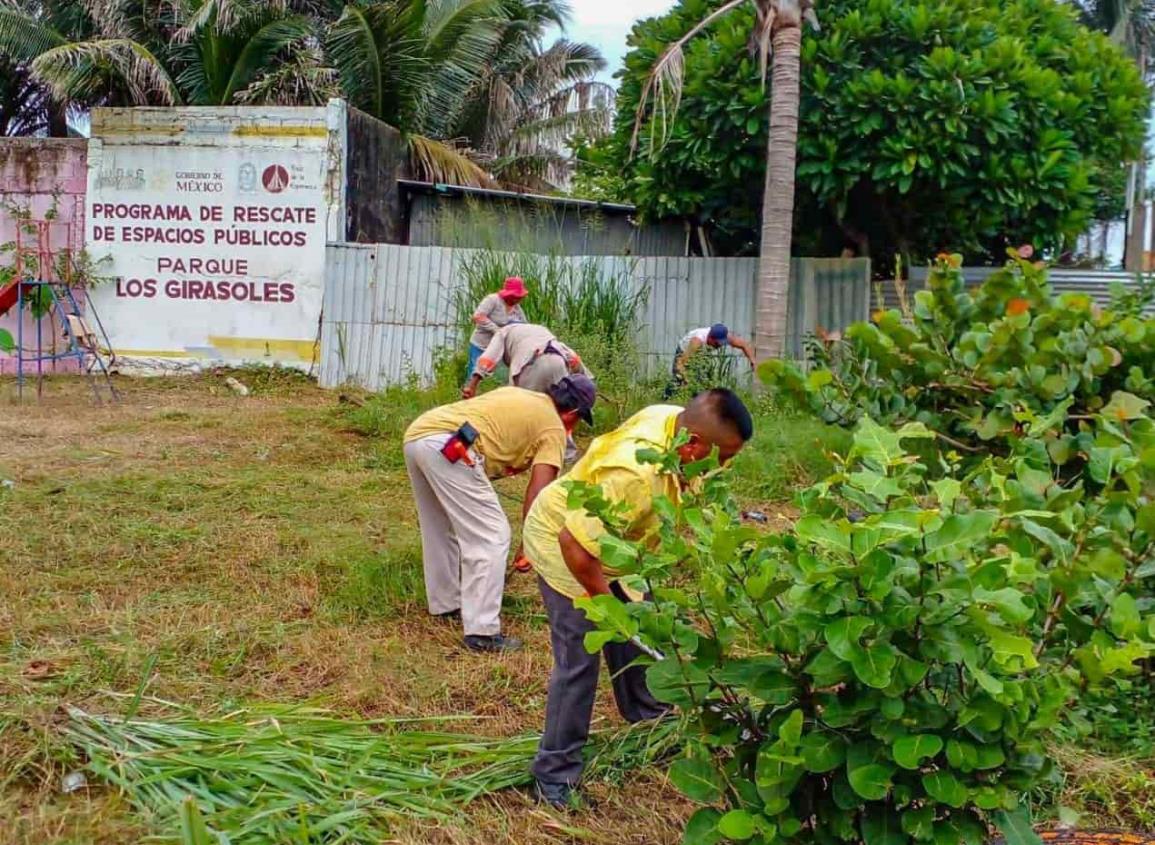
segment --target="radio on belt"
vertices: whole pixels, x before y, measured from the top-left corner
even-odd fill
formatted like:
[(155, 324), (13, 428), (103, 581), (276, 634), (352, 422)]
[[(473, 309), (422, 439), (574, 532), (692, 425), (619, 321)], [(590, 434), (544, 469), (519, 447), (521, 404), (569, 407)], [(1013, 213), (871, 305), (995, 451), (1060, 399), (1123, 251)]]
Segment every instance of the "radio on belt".
[(474, 462), (469, 453), (479, 436), (478, 431), (466, 421), (447, 441), (441, 450), (442, 455), (451, 463), (463, 461), (469, 466), (473, 466)]

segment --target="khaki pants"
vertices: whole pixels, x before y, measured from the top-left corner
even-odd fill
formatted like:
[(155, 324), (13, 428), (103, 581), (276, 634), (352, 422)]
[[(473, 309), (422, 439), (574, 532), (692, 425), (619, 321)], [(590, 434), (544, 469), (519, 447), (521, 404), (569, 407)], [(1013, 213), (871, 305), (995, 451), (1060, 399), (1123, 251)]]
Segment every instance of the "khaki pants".
[(405, 444), (404, 455), (417, 506), (421, 531), (424, 573), (429, 610), (435, 615), (461, 610), (465, 635), (492, 636), (501, 632), (500, 615), (507, 561), (511, 542), (511, 529), (495, 490), (485, 473), (483, 460), (475, 455), (475, 465), (471, 467), (464, 462), (449, 463), (440, 451), (451, 435), (439, 434)]
[(548, 389), (570, 374), (564, 357), (550, 353), (541, 353), (531, 362), (525, 366), (514, 380), (516, 386), (539, 393), (547, 393)]

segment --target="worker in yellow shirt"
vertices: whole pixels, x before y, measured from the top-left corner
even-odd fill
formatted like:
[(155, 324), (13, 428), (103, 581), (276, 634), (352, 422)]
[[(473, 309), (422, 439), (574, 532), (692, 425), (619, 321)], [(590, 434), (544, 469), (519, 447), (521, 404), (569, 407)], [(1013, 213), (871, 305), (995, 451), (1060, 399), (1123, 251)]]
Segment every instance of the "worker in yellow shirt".
[[(536, 570), (549, 621), (554, 664), (549, 686), (545, 727), (533, 768), (539, 798), (557, 808), (568, 806), (583, 769), (583, 747), (588, 738), (600, 668), (600, 655), (586, 653), (584, 637), (595, 628), (573, 602), (584, 595), (613, 594), (625, 602), (630, 599), (614, 572), (600, 561), (600, 540), (606, 530), (601, 521), (584, 510), (569, 508), (567, 480), (599, 485), (608, 502), (626, 504), (627, 538), (640, 543), (655, 538), (660, 523), (653, 501), (661, 495), (677, 502), (684, 482), (681, 477), (664, 473), (656, 466), (638, 461), (639, 449), (669, 449), (683, 431), (689, 441), (678, 449), (682, 465), (704, 459), (716, 449), (723, 464), (731, 460), (754, 434), (750, 411), (732, 391), (717, 388), (698, 395), (686, 408), (664, 404), (644, 409), (615, 431), (596, 439), (570, 472), (544, 490), (528, 513), (523, 532), (525, 553)], [(631, 723), (660, 716), (668, 709), (650, 695), (642, 667), (627, 668), (642, 653), (632, 644), (610, 643), (602, 650), (609, 665), (616, 702), (623, 717)]]
[(543, 394), (515, 387), (500, 388), (480, 397), (435, 408), (413, 422), (404, 436), (404, 455), (418, 510), (427, 598), (431, 615), (462, 619), (466, 646), (474, 651), (497, 652), (517, 650), (521, 643), (501, 634), (500, 614), (512, 529), (490, 479), (516, 475), (532, 469), (524, 503), (523, 516), (544, 488), (557, 478), (562, 466), (567, 434), (580, 418), (590, 423), (597, 390), (587, 376), (576, 373), (559, 381)]

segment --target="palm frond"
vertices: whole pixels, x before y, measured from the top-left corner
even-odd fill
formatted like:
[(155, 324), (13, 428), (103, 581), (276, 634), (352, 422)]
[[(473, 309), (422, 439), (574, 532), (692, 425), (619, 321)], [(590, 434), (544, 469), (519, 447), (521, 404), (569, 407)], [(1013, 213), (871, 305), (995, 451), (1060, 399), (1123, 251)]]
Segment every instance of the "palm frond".
[[(670, 125), (679, 108), (683, 91), (684, 71), (684, 45), (716, 21), (749, 0), (730, 0), (693, 26), (686, 34), (670, 45), (654, 65), (643, 86), (636, 113), (631, 143), (631, 152), (635, 151), (653, 99), (652, 120), (660, 126), (661, 147), (667, 141)], [(650, 131), (651, 153), (654, 149), (654, 131)]]
[(68, 39), (31, 15), (19, 10), (6, 6), (0, 6), (0, 52), (10, 60), (17, 63), (28, 63), (45, 52), (68, 43)]
[(287, 60), (279, 62), (273, 69), (263, 74), (235, 96), (235, 102), (244, 105), (323, 105), (331, 98), (339, 96), (340, 86), (337, 73), (325, 64), (323, 55), (318, 49), (309, 48), (291, 51)]
[(271, 21), (262, 27), (248, 40), (236, 61), (225, 89), (221, 105), (230, 104), (234, 100), (236, 93), (252, 84), (273, 62), (274, 58), (294, 45), (302, 42), (312, 34), (312, 28), (309, 21), (302, 17), (293, 16)]
[(409, 137), (408, 141), (413, 168), (421, 179), (429, 182), (460, 185), (470, 187), (490, 187), (492, 182), (487, 173), (465, 153), (443, 142), (430, 139), (426, 137), (414, 135)]
[(110, 39), (66, 44), (52, 49), (40, 55), (32, 64), (33, 74), (51, 89), (56, 97), (64, 101), (85, 100), (93, 97), (111, 80), (123, 85), (136, 105), (156, 104), (171, 105), (181, 104), (182, 100), (179, 89), (160, 60), (144, 46), (136, 42), (122, 39)]
[(379, 119), (390, 120), (392, 116), (384, 114), (385, 86), (382, 70), (382, 50), (388, 46), (379, 42), (378, 33), (370, 19), (370, 11), (356, 5), (347, 5), (338, 21), (330, 28), (327, 41), (328, 54), (340, 76), (343, 90), (353, 105)]

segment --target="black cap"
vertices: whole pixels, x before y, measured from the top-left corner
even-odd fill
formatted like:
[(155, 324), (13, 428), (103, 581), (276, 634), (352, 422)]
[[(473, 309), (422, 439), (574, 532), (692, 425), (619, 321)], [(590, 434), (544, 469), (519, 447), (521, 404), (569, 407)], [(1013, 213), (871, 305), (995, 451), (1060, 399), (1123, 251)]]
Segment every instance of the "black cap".
[(596, 402), (597, 392), (596, 386), (591, 378), (582, 373), (577, 373), (565, 377), (558, 383), (558, 387), (563, 387), (572, 399), (582, 419), (589, 424), (593, 424), (593, 417), (592, 410)]

